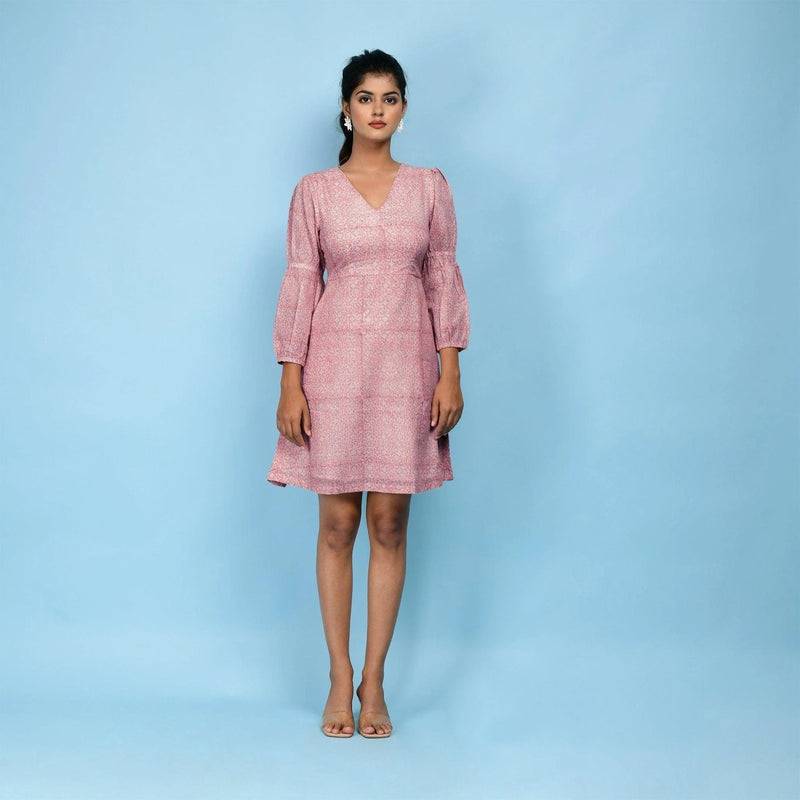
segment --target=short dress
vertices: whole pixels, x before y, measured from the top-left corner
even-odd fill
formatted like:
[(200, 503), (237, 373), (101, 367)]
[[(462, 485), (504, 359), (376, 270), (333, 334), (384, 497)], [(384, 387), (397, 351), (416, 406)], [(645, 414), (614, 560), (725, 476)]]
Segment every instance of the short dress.
[(305, 174), (296, 185), (290, 202), (287, 241), (287, 265), (281, 284), (274, 326), (273, 344), (278, 363), (293, 362), (302, 365), (302, 387), (309, 406), (311, 434), (303, 448), (280, 434), (266, 481), (277, 486), (294, 485), (322, 494), (368, 491), (411, 494), (430, 490), (453, 478), (448, 434), (437, 439), (430, 423), (432, 398), (439, 376), (438, 349), (467, 347), (470, 330), (469, 309), (461, 271), (455, 257), (457, 229), (452, 192), (440, 169), (400, 164), (388, 197), (378, 209), (369, 204), (339, 167)]

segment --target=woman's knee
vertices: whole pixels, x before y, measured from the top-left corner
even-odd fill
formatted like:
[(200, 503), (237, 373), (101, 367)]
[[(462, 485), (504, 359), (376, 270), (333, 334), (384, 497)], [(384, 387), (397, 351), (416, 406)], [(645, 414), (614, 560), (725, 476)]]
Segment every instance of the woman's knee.
[(327, 547), (334, 550), (346, 550), (353, 546), (359, 526), (361, 513), (360, 508), (349, 504), (340, 506), (334, 509), (327, 509), (320, 517), (320, 538)]
[(404, 544), (406, 535), (408, 518), (407, 510), (403, 508), (382, 508), (370, 510), (367, 519), (371, 544), (394, 550)]

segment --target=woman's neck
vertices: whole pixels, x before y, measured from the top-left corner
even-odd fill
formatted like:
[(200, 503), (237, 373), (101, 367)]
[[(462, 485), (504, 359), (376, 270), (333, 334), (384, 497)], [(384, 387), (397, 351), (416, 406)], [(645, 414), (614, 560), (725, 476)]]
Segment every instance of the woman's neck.
[(352, 171), (367, 172), (380, 172), (389, 171), (399, 164), (391, 157), (390, 142), (370, 143), (355, 141), (351, 155), (343, 166)]

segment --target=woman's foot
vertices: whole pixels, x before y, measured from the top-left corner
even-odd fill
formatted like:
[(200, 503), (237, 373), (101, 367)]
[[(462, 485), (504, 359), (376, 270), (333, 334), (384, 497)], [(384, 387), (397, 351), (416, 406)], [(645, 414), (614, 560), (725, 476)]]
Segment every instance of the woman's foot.
[(380, 681), (363, 678), (356, 691), (361, 707), (359, 718), (359, 731), (362, 735), (372, 738), (383, 738), (391, 735), (392, 727), (384, 697), (383, 688)]
[(322, 732), (329, 736), (340, 737), (350, 737), (354, 734), (355, 724), (352, 710), (353, 688), (352, 677), (336, 678), (331, 674), (331, 687), (328, 698), (322, 717)]

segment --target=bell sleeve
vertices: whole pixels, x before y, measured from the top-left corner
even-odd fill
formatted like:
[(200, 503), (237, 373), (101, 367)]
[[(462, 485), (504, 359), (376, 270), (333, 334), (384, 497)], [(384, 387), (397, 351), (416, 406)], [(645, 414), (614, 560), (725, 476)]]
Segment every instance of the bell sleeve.
[(319, 245), (317, 217), (310, 178), (306, 174), (296, 185), (290, 203), (286, 244), (287, 264), (280, 289), (274, 326), (273, 339), (274, 350), (278, 363), (289, 362), (305, 365), (313, 313), (324, 289), (323, 273), (324, 269), (324, 258)]
[(437, 351), (447, 347), (455, 347), (461, 351), (467, 347), (470, 331), (469, 309), (461, 272), (455, 257), (457, 234), (456, 220), (451, 189), (443, 173), (437, 168), (432, 168), (433, 186), (433, 200), (430, 219), (429, 246), (423, 263), (422, 276)]

